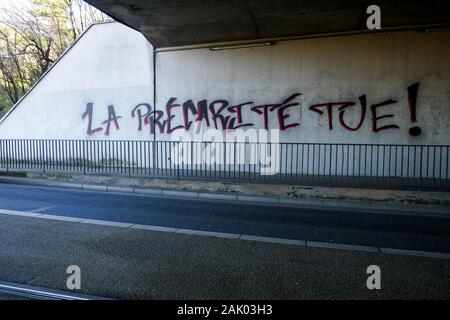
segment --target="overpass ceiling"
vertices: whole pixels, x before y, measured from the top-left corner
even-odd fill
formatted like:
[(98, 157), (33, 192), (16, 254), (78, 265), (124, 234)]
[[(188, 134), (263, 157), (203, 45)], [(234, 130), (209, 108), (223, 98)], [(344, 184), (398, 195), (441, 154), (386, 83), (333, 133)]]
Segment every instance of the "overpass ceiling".
[(117, 20), (143, 33), (154, 47), (166, 47), (221, 42), (265, 39), (283, 37), (317, 35), (330, 33), (355, 32), (366, 30), (366, 7), (372, 3), (381, 6), (381, 22), (384, 29), (418, 26), (446, 24), (450, 23), (450, 5), (448, 0), (419, 1), (415, 0), (379, 0), (375, 1), (337, 0), (139, 0), (86, 0), (91, 4)]

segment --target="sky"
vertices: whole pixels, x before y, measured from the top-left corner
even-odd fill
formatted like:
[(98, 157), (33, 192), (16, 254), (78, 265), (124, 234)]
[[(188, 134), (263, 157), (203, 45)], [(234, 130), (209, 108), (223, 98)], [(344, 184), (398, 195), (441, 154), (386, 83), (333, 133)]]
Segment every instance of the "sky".
[(0, 0), (0, 7), (9, 7), (13, 5), (21, 7), (21, 6), (25, 5), (30, 1), (26, 0)]
[[(15, 7), (21, 9), (28, 6), (30, 3), (31, 5), (31, 0), (0, 0), (0, 18), (2, 15), (3, 8), (8, 8)], [(74, 14), (76, 15), (77, 13), (75, 12)]]
[(28, 2), (29, 4), (29, 0), (0, 0), (0, 23), (4, 13), (3, 9), (7, 9), (13, 7), (22, 8), (27, 5)]

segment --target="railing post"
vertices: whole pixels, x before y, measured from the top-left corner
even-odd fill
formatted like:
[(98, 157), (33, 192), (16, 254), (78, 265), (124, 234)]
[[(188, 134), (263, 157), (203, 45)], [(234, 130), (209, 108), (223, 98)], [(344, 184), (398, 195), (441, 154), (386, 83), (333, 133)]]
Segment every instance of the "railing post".
[[(153, 176), (155, 176), (155, 169), (157, 170), (157, 166), (156, 151), (156, 143), (154, 139), (152, 142), (151, 140), (152, 150), (152, 170)], [(156, 171), (157, 172), (159, 171)]]
[(83, 170), (83, 175), (87, 174), (86, 173), (86, 140), (83, 140), (82, 143), (82, 154), (83, 164), (82, 162)]
[(177, 155), (176, 159), (177, 169), (177, 179), (180, 180), (180, 147), (179, 149), (180, 142), (176, 142), (177, 150), (176, 157)]
[(223, 176), (225, 179), (226, 175), (226, 169), (227, 165), (226, 158), (226, 141), (224, 141), (223, 144)]
[[(332, 179), (332, 172), (331, 174), (332, 167), (331, 163), (332, 159), (332, 154), (333, 146), (334, 145), (330, 144), (329, 161), (329, 166), (328, 181), (329, 187), (332, 187), (333, 184)], [(326, 153), (326, 145), (325, 147), (325, 155)], [(359, 167), (358, 170), (360, 169)]]
[[(251, 183), (251, 156), (249, 157), (248, 168), (248, 182)], [(246, 142), (244, 144), (244, 163), (246, 160), (247, 150), (245, 150), (250, 144)], [(251, 152), (251, 148), (252, 149), (250, 146), (249, 152)]]
[(130, 154), (130, 141), (127, 141), (127, 157), (128, 167), (127, 165), (128, 169), (128, 177), (131, 177), (131, 164), (130, 157), (131, 159)]
[(422, 187), (422, 175), (423, 157), (423, 146), (420, 146), (420, 153), (419, 170), (418, 188), (419, 191), (421, 191)]
[(6, 149), (5, 147), (6, 151), (5, 149), (6, 153), (6, 167), (8, 173), (9, 171), (9, 149), (10, 151), (9, 144), (9, 140), (7, 140), (6, 143)]
[(45, 140), (43, 140), (42, 143), (43, 147), (41, 151), (42, 169), (43, 173), (47, 172), (46, 171), (47, 155), (47, 144)]

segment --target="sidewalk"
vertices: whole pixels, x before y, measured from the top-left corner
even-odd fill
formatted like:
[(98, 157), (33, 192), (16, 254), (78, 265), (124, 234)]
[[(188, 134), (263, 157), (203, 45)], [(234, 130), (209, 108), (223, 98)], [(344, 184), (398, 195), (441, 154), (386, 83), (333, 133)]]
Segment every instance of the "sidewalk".
[[(0, 280), (63, 290), (67, 281), (66, 267), (75, 264), (81, 268), (81, 293), (123, 299), (284, 299), (411, 299), (450, 298), (450, 260), (317, 248), (310, 248), (301, 246), (172, 233), (21, 217), (0, 215)], [(370, 290), (366, 289), (367, 267), (374, 264), (380, 266), (382, 277), (382, 290)]]

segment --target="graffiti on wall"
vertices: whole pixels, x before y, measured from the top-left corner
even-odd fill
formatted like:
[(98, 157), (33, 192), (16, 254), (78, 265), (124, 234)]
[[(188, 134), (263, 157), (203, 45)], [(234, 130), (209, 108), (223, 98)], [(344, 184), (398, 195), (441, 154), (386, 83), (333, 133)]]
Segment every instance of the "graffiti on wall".
[[(256, 126), (255, 122), (245, 118), (244, 114), (248, 111), (256, 115), (265, 130), (272, 129), (278, 129), (282, 131), (290, 130), (300, 126), (301, 124), (292, 120), (291, 111), (301, 107), (298, 98), (302, 93), (295, 93), (278, 103), (256, 105), (252, 100), (238, 104), (230, 104), (228, 100), (216, 100), (209, 102), (205, 99), (195, 102), (191, 99), (181, 102), (175, 97), (171, 97), (167, 102), (163, 110), (156, 109), (147, 103), (140, 103), (133, 107), (130, 113), (131, 118), (135, 119), (138, 131), (149, 130), (150, 134), (160, 133), (171, 134), (177, 130), (184, 130), (189, 131), (194, 123), (203, 124), (207, 127), (222, 130), (234, 130), (239, 128)], [(356, 101), (334, 101), (311, 105), (306, 109), (322, 117), (326, 117), (329, 130), (334, 130), (337, 125), (348, 131), (358, 131), (366, 120), (371, 122), (371, 131), (377, 133), (400, 128), (395, 119), (395, 114), (389, 112), (389, 108), (398, 102), (393, 99), (388, 99), (369, 104), (367, 96), (362, 94)], [(119, 120), (123, 117), (117, 115), (113, 105), (108, 105), (106, 119), (97, 126), (93, 124), (94, 103), (87, 103), (85, 111), (82, 115), (82, 119), (86, 121), (86, 131), (87, 135), (102, 134), (108, 136), (112, 128), (120, 129)], [(412, 126), (408, 130), (409, 135), (416, 137), (421, 134), (421, 128), (417, 126), (417, 99), (419, 83), (415, 83), (407, 88), (407, 94), (408, 112)], [(351, 110), (358, 113), (356, 124), (349, 124), (345, 115)], [(176, 114), (181, 115), (181, 119), (177, 119)], [(357, 108), (348, 109), (353, 106)]]

